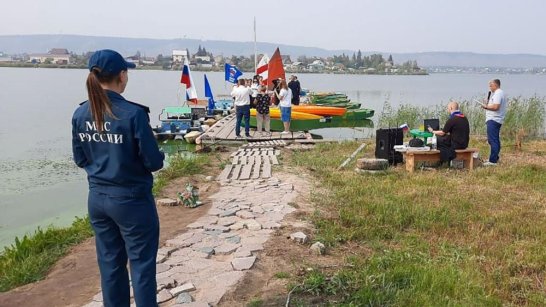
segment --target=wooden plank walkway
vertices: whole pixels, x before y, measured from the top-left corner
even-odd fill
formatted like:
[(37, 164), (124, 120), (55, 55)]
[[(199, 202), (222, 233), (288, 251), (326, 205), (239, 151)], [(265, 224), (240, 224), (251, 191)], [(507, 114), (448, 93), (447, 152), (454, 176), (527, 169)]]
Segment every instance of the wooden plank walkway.
[[(248, 147), (259, 147), (263, 146), (274, 147), (282, 147), (295, 140), (303, 140), (309, 137), (305, 132), (292, 132), (291, 134), (283, 135), (279, 132), (275, 131), (268, 134), (255, 132), (255, 130), (251, 128), (250, 133), (251, 137), (250, 139), (242, 138), (236, 138), (235, 131), (236, 117), (234, 113), (223, 118), (216, 123), (196, 140), (196, 144), (238, 144), (249, 143), (245, 145), (257, 144)], [(244, 127), (241, 127), (241, 134), (244, 134)]]
[(252, 148), (241, 146), (239, 149), (231, 154), (232, 159), (231, 164), (228, 164), (217, 178), (219, 181), (231, 179), (236, 180), (244, 180), (264, 178), (270, 178), (272, 175), (272, 165), (280, 165), (277, 156), (280, 155), (280, 150), (276, 150), (272, 147)]

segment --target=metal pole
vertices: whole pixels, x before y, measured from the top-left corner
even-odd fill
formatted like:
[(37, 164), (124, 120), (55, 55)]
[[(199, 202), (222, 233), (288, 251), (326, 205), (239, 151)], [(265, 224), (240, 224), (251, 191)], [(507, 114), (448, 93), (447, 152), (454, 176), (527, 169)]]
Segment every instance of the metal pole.
[(254, 57), (255, 55), (254, 59), (255, 75), (257, 74), (257, 50), (256, 33), (256, 18), (254, 15)]

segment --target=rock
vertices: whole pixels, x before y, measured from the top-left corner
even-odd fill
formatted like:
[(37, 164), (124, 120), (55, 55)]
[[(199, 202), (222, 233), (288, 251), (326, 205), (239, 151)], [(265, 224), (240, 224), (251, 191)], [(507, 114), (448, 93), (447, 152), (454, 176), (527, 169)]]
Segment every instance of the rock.
[(245, 247), (241, 247), (232, 255), (236, 258), (241, 258), (248, 257), (252, 256), (252, 252)]
[(230, 210), (226, 210), (219, 214), (219, 217), (223, 217), (234, 216), (237, 212), (239, 210), (232, 209)]
[(252, 212), (255, 213), (259, 214), (263, 214), (264, 212), (263, 208), (259, 206), (253, 206), (251, 209)]
[(275, 203), (266, 203), (261, 205), (262, 209), (266, 212), (275, 210), (275, 208), (279, 206), (279, 204)]
[(308, 239), (307, 235), (306, 235), (302, 232), (295, 232), (297, 233), (292, 233), (290, 236), (291, 240), (295, 241), (301, 244), (305, 244), (306, 243)]
[(388, 160), (384, 159), (378, 159), (365, 158), (361, 159), (357, 159), (356, 164), (357, 168), (365, 170), (386, 170), (389, 166)]
[(227, 243), (226, 243), (219, 246), (214, 249), (216, 255), (228, 255), (232, 253), (237, 250), (240, 246), (239, 244)]
[(213, 180), (213, 176), (208, 176), (204, 178), (206, 179), (204, 180), (208, 181), (212, 181)]
[(203, 247), (205, 248), (201, 248), (196, 251), (197, 252), (205, 254), (205, 255), (202, 256), (207, 259), (211, 257), (215, 252), (215, 249), (211, 247)]
[(204, 231), (203, 234), (205, 234), (209, 236), (218, 236), (223, 233), (221, 230), (216, 230), (210, 231), (212, 230), (206, 230), (208, 231)]
[(260, 223), (253, 219), (248, 219), (250, 220), (245, 220), (244, 225), (250, 230), (255, 230), (253, 231), (260, 230), (261, 230), (262, 227)]
[(255, 217), (253, 213), (249, 211), (243, 210), (236, 212), (236, 216), (243, 219), (253, 219)]
[(161, 303), (166, 302), (172, 299), (173, 298), (171, 294), (168, 290), (164, 289), (157, 294), (157, 299), (156, 299), (158, 303)]
[(98, 302), (94, 301), (92, 302), (91, 302), (87, 304), (82, 306), (83, 307), (103, 307), (103, 306), (102, 302)]
[(158, 278), (157, 280), (157, 284), (158, 288), (163, 287), (160, 289), (166, 288), (170, 288), (174, 286), (175, 284), (175, 280), (171, 277), (164, 277), (162, 278)]
[(231, 261), (232, 267), (233, 265), (234, 270), (238, 271), (249, 270), (253, 265), (256, 260), (256, 256), (250, 256), (252, 257), (236, 258)]
[(172, 289), (169, 291), (172, 296), (176, 296), (181, 293), (186, 292), (194, 291), (196, 289), (192, 282), (187, 282), (180, 286)]
[(226, 242), (234, 244), (239, 244), (241, 241), (241, 237), (237, 236), (231, 236), (233, 237), (226, 238)]
[(311, 245), (310, 250), (314, 252), (315, 254), (320, 255), (324, 255), (325, 251), (325, 245), (320, 242), (315, 242), (315, 243)]
[(246, 244), (241, 247), (251, 252), (260, 251), (264, 249), (262, 244), (258, 244), (252, 243), (254, 244)]
[(178, 295), (175, 302), (178, 304), (187, 304), (193, 302), (193, 298), (192, 297), (189, 293), (183, 292)]
[(178, 204), (177, 200), (172, 199), (168, 198), (162, 198), (164, 199), (160, 199), (156, 200), (156, 204), (162, 206), (176, 206)]
[(217, 223), (218, 225), (227, 227), (232, 225), (239, 221), (240, 220), (238, 217), (232, 216), (228, 216), (230, 217), (224, 217), (219, 219)]
[(156, 267), (156, 274), (159, 274), (168, 270), (172, 267), (171, 266), (166, 264), (157, 264)]
[(245, 224), (243, 221), (239, 221), (234, 224), (228, 227), (232, 230), (240, 230), (244, 228)]
[(204, 230), (207, 231), (225, 232), (229, 232), (230, 229), (228, 227), (216, 225), (208, 225), (204, 227)]
[(189, 246), (193, 243), (189, 243), (188, 241), (179, 239), (170, 239), (165, 242), (165, 245), (168, 247), (175, 247), (180, 248)]

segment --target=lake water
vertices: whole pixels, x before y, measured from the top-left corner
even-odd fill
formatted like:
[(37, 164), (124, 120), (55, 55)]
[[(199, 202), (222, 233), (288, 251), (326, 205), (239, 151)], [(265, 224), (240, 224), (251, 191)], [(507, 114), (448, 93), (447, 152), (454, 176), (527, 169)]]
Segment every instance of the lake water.
[[(73, 219), (86, 213), (87, 186), (85, 172), (75, 167), (71, 159), (71, 116), (79, 102), (86, 100), (85, 79), (87, 75), (87, 70), (12, 68), (0, 68), (0, 247), (13, 242), (14, 237), (31, 232), (39, 226), (70, 224)], [(302, 87), (317, 91), (334, 91), (346, 93), (351, 99), (362, 103), (363, 107), (375, 109), (377, 115), (381, 112), (383, 104), (387, 99), (393, 106), (403, 103), (427, 106), (441, 104), (453, 99), (469, 99), (473, 97), (483, 97), (487, 91), (487, 81), (496, 76), (461, 74), (435, 74), (428, 76), (380, 76), (303, 74), (299, 76)], [(152, 125), (158, 124), (158, 116), (163, 106), (176, 105), (181, 102), (180, 72), (160, 71), (131, 71), (129, 84), (124, 95), (127, 99), (150, 106)], [(500, 77), (505, 91), (509, 96), (546, 96), (546, 75), (505, 75)], [(329, 129), (316, 132), (325, 137), (368, 136), (371, 129)], [(230, 87), (223, 82), (223, 73), (206, 73), (216, 95), (227, 94)], [(199, 95), (203, 95), (203, 73), (194, 71), (193, 76)]]

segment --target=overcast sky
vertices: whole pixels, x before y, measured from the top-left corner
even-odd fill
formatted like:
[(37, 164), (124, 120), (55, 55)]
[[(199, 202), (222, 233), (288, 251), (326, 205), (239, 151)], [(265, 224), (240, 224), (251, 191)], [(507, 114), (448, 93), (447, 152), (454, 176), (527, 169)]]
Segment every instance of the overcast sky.
[(394, 52), (447, 51), (469, 51), (485, 53), (523, 53), (546, 54), (546, 40), (544, 34), (546, 27), (546, 0), (459, 0), (455, 1), (433, 0), (321, 0), (231, 1), (211, 0), (207, 1), (161, 0), (92, 0), (88, 1), (68, 0), (3, 0), (1, 5), (0, 35), (25, 34), (76, 34), (104, 36), (151, 38), (188, 38), (216, 40), (247, 41), (253, 40), (252, 24), (253, 16), (257, 17), (258, 41), (335, 49)]

